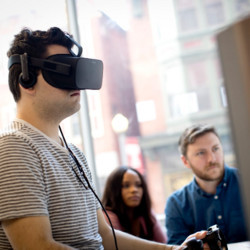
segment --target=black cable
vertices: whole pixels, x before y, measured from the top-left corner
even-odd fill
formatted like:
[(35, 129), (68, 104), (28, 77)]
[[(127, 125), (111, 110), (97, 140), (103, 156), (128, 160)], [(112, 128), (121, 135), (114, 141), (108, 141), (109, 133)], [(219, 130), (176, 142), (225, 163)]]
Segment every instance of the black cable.
[(61, 128), (59, 125), (59, 129), (62, 136), (63, 141), (66, 147), (70, 154), (77, 166), (79, 170), (82, 174), (84, 178), (87, 183), (87, 187), (75, 171), (73, 167), (72, 168), (76, 175), (78, 179), (83, 185), (85, 188), (85, 189), (89, 188), (92, 192), (100, 204), (107, 217), (112, 230), (115, 246), (116, 250), (118, 250), (117, 240), (116, 237), (114, 229), (112, 223), (108, 214), (101, 201), (96, 193), (93, 189), (89, 182), (89, 181), (82, 167), (77, 158), (69, 147), (67, 143)]

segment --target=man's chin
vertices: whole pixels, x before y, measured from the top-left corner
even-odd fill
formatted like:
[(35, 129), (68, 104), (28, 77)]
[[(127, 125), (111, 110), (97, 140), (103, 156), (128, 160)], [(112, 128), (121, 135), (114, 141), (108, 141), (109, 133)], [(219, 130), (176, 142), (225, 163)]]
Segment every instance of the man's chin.
[(211, 170), (207, 175), (206, 179), (209, 181), (219, 181), (223, 178), (224, 172), (220, 170)]

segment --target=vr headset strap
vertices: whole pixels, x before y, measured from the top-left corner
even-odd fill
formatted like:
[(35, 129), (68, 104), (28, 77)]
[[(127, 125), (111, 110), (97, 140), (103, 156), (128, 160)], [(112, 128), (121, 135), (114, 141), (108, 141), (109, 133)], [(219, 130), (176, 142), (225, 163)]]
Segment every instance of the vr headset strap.
[(22, 66), (22, 72), (28, 72), (28, 65), (40, 68), (41, 69), (54, 72), (65, 75), (69, 75), (70, 73), (71, 65), (66, 64), (59, 62), (55, 62), (50, 60), (37, 58), (30, 57), (26, 54), (28, 53), (25, 53), (21, 55), (17, 54), (13, 55), (9, 58), (8, 65), (9, 70), (14, 64), (21, 64)]

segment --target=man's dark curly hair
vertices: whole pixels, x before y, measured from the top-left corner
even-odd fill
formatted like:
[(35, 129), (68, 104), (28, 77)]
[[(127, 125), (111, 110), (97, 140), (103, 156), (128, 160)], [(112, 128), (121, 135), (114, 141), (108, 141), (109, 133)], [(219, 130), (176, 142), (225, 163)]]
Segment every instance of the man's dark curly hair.
[[(22, 54), (27, 53), (28, 56), (32, 57), (41, 58), (45, 58), (47, 46), (54, 44), (61, 45), (70, 49), (73, 45), (72, 42), (65, 34), (70, 35), (57, 27), (52, 27), (46, 31), (37, 30), (33, 31), (27, 28), (22, 29), (20, 33), (15, 35), (14, 39), (8, 52), (7, 51), (7, 56), (9, 57), (15, 54)], [(18, 102), (20, 98), (19, 77), (21, 70), (21, 64), (14, 64), (9, 71), (9, 88), (13, 95), (15, 101)], [(38, 72), (38, 68), (33, 67), (29, 67), (29, 72), (36, 76), (37, 76)]]

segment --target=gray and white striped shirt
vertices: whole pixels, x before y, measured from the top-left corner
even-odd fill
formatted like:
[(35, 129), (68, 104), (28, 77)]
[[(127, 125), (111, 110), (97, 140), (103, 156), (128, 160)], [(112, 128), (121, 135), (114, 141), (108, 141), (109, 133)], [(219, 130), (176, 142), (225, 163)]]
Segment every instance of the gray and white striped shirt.
[[(98, 226), (96, 210), (100, 208), (100, 206), (92, 193), (90, 189), (85, 189), (82, 183), (76, 178), (77, 173), (85, 184), (86, 183), (67, 149), (58, 144), (28, 123), (22, 120), (16, 119), (11, 124), (0, 136), (0, 221), (30, 216), (49, 215), (52, 230), (53, 238), (57, 241), (79, 249), (103, 249), (102, 243), (102, 239), (98, 232)], [(81, 165), (92, 186), (93, 184), (90, 171), (87, 165), (85, 157), (81, 151), (73, 145), (69, 144), (70, 148), (74, 153)], [(0, 249), (11, 249), (11, 247), (0, 225)]]

